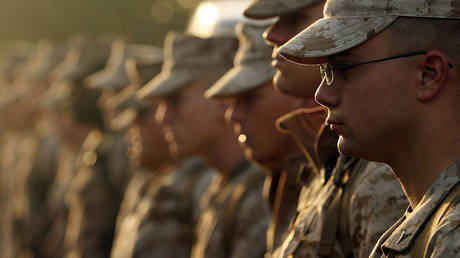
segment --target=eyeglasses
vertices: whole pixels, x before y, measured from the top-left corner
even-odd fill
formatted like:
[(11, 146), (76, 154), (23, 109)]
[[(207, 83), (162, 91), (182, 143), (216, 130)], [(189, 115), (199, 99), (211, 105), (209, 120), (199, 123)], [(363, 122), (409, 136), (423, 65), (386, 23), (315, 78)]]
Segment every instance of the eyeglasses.
[[(418, 55), (423, 55), (427, 54), (427, 51), (418, 51), (420, 52), (416, 52), (400, 55), (394, 56), (386, 58), (374, 60), (363, 62), (351, 64), (337, 65), (332, 65), (328, 63), (321, 64), (320, 67), (320, 71), (322, 79), (326, 81), (327, 85), (331, 85), (334, 81), (335, 75), (334, 71), (337, 70), (344, 71), (360, 65), (361, 65), (380, 62), (385, 61), (402, 58), (410, 57)], [(448, 62), (449, 68), (453, 68), (453, 64), (449, 63)]]

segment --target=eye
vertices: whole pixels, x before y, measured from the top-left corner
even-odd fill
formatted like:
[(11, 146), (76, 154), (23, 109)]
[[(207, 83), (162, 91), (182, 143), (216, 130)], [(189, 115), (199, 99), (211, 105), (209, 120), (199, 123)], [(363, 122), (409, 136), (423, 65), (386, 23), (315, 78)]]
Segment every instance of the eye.
[(168, 96), (167, 103), (168, 101), (168, 105), (173, 106), (178, 106), (180, 103), (182, 99), (179, 95), (173, 95), (169, 97)]
[(239, 101), (242, 105), (249, 106), (251, 105), (256, 101), (257, 97), (253, 94), (247, 94), (243, 96), (239, 99)]

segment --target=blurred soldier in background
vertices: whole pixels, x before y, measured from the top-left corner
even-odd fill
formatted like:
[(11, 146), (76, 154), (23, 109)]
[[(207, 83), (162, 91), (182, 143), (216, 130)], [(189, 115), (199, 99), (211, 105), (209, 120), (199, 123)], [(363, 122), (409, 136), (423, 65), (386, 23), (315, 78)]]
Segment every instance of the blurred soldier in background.
[(68, 196), (72, 181), (76, 180), (77, 171), (85, 164), (90, 163), (92, 152), (88, 152), (93, 142), (94, 137), (89, 133), (95, 128), (103, 128), (102, 114), (96, 105), (100, 92), (84, 88), (82, 82), (87, 75), (104, 67), (109, 55), (111, 38), (105, 38), (95, 39), (83, 37), (71, 38), (69, 45), (69, 51), (64, 61), (52, 72), (50, 77), (53, 83), (47, 93), (43, 102), (54, 122), (55, 130), (59, 137), (60, 143), (56, 175), (50, 188), (46, 206), (49, 211), (49, 216), (52, 223), (47, 233), (42, 236), (43, 241), (39, 252), (41, 257), (64, 257), (64, 239), (69, 209)]
[[(7, 192), (11, 189), (5, 181), (11, 176), (10, 168), (16, 160), (16, 152), (12, 153), (5, 146), (11, 142), (8, 136), (14, 133), (14, 125), (10, 123), (10, 119), (13, 122), (15, 118), (11, 112), (8, 112), (11, 105), (17, 101), (24, 93), (19, 90), (13, 92), (12, 84), (13, 80), (18, 76), (18, 70), (23, 69), (33, 49), (32, 45), (26, 44), (20, 44), (11, 46), (2, 54), (1, 65), (0, 108), (0, 118), (2, 122), (0, 124), (1, 133), (0, 138), (1, 147), (0, 166), (0, 216), (3, 230), (0, 235), (0, 255), (6, 257), (12, 257), (12, 243), (11, 226), (2, 224), (7, 220), (11, 220), (13, 215), (11, 209), (6, 207), (11, 193)], [(5, 228), (7, 226), (10, 228)]]
[(125, 196), (118, 216), (117, 229), (111, 257), (186, 257), (190, 255), (191, 245), (193, 241), (193, 230), (197, 220), (199, 200), (210, 182), (213, 174), (204, 164), (201, 159), (194, 158), (179, 160), (176, 166), (171, 166), (172, 162), (162, 129), (155, 120), (156, 104), (140, 100), (134, 96), (139, 85), (143, 85), (161, 70), (156, 66), (157, 70), (146, 73), (147, 65), (140, 60), (129, 60), (127, 64), (127, 74), (135, 74), (133, 84), (116, 95), (109, 103), (125, 110), (116, 118), (116, 124), (120, 126), (124, 124), (131, 127), (127, 133), (130, 139), (130, 157), (133, 163), (139, 166), (125, 192)]
[(202, 155), (209, 165), (217, 169), (217, 174), (201, 201), (201, 214), (196, 230), (196, 239), (192, 251), (192, 257), (262, 257), (265, 249), (263, 242), (269, 219), (268, 206), (262, 196), (264, 173), (250, 166), (243, 156), (232, 133), (231, 127), (225, 123), (223, 105), (206, 100), (202, 94), (230, 68), (237, 48), (237, 41), (234, 35), (201, 38), (187, 34), (178, 34), (170, 33), (165, 42), (165, 62), (162, 72), (140, 91), (140, 95), (155, 97), (162, 101), (157, 111), (157, 117), (165, 126), (165, 135), (171, 150), (178, 158), (193, 155)]
[(4, 226), (5, 241), (12, 251), (8, 255), (17, 256), (29, 256), (36, 252), (37, 244), (39, 237), (47, 227), (47, 218), (46, 211), (43, 207), (49, 185), (54, 177), (57, 146), (57, 139), (50, 130), (49, 125), (43, 115), (39, 102), (40, 97), (50, 84), (48, 80), (48, 74), (64, 58), (67, 48), (62, 44), (43, 40), (38, 43), (23, 69), (13, 80), (10, 87), (12, 91), (10, 97), (14, 97), (3, 112), (12, 114), (7, 120), (9, 129), (8, 133), (4, 134), (5, 144), (2, 150), (2, 158), (4, 158), (2, 173), (4, 188), (6, 192), (5, 213)]
[(296, 214), (297, 200), (301, 186), (296, 182), (300, 170), (306, 169), (304, 156), (293, 140), (289, 136), (280, 134), (275, 127), (275, 121), (282, 115), (302, 106), (302, 101), (296, 98), (279, 94), (273, 87), (272, 80), (275, 72), (271, 65), (271, 48), (265, 44), (262, 35), (267, 26), (262, 24), (252, 24), (248, 22), (238, 25), (237, 32), (240, 42), (239, 49), (234, 61), (234, 67), (229, 71), (206, 92), (206, 97), (227, 101), (231, 104), (225, 115), (233, 121), (234, 131), (249, 160), (266, 168), (269, 172), (266, 179), (265, 196), (270, 202), (272, 213), (272, 220), (267, 235), (267, 251), (270, 255), (276, 246), (283, 240), (288, 229), (289, 224)]
[[(98, 108), (104, 113), (102, 126), (91, 131), (87, 139), (90, 143), (85, 150), (75, 179), (72, 183), (69, 198), (70, 209), (66, 232), (66, 257), (109, 257), (115, 229), (116, 219), (126, 185), (130, 177), (129, 163), (127, 155), (127, 145), (122, 132), (113, 131), (110, 127), (110, 121), (105, 118), (105, 114), (111, 114), (111, 110), (103, 112), (104, 103), (99, 99)], [(86, 86), (82, 91), (94, 91), (101, 92), (101, 90), (118, 91), (130, 83), (124, 69), (126, 58), (131, 57), (156, 55), (157, 49), (150, 47), (134, 45), (127, 45), (117, 40), (112, 43), (110, 57), (104, 69), (90, 75), (82, 82)]]
[(248, 17), (257, 18), (280, 18), (265, 32), (265, 38), (274, 45), (273, 64), (277, 72), (274, 78), (274, 82), (278, 89), (305, 99), (305, 107), (311, 109), (303, 109), (285, 117), (279, 122), (281, 127), (288, 131), (300, 145), (321, 184), (319, 188), (304, 187), (299, 198), (298, 215), (288, 236), (275, 252), (273, 257), (302, 257), (309, 256), (344, 257), (348, 256), (367, 257), (378, 238), (404, 211), (406, 203), (402, 190), (386, 165), (342, 156), (338, 156), (337, 147), (333, 144), (337, 139), (324, 124), (324, 112), (322, 108), (315, 108), (314, 93), (321, 79), (317, 73), (317, 67), (304, 67), (290, 64), (276, 56), (276, 48), (320, 17), (324, 1), (288, 1), (261, 0), (253, 2), (245, 12)]

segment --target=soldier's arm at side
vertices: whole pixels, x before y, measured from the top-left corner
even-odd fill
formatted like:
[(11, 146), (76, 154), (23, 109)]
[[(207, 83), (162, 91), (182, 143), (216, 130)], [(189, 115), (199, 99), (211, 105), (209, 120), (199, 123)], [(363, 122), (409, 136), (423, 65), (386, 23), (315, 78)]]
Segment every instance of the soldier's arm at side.
[(351, 198), (351, 204), (349, 212), (349, 229), (355, 247), (353, 251), (355, 257), (369, 257), (374, 246), (382, 234), (396, 222), (401, 217), (408, 206), (408, 202), (399, 183), (388, 166), (382, 163), (369, 162), (363, 172), (354, 184), (353, 194)]
[(235, 222), (236, 223), (233, 235), (233, 243), (231, 255), (232, 258), (256, 257), (263, 257), (266, 250), (265, 241), (266, 243), (266, 231), (267, 231), (271, 216), (268, 204), (264, 199), (262, 194), (263, 188), (263, 184), (262, 183), (255, 185), (256, 187), (248, 189), (240, 203)]

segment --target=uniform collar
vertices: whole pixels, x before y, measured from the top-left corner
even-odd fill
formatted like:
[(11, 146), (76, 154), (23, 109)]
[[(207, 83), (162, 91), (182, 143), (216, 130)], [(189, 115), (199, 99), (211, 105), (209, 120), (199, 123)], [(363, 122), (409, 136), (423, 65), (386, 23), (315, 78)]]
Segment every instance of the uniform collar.
[(423, 229), (422, 225), (426, 223), (437, 208), (447, 196), (451, 190), (460, 180), (460, 159), (459, 159), (441, 173), (441, 174), (430, 187), (420, 202), (413, 211), (410, 206), (403, 217), (400, 221), (399, 225), (390, 235), (381, 247), (385, 254), (388, 251), (403, 252), (407, 251), (413, 245), (419, 234)]

